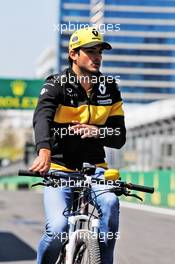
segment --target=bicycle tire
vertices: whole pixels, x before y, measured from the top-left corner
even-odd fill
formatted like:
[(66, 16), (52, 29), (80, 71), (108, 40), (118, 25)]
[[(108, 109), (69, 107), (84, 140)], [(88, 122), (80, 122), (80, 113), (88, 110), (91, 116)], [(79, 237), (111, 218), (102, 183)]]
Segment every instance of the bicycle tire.
[(65, 245), (64, 245), (60, 252), (56, 261), (55, 264), (65, 264), (66, 263), (65, 259), (66, 255), (65, 249)]
[(87, 230), (79, 230), (77, 233), (76, 244), (75, 251), (73, 257), (73, 264), (101, 264), (101, 261), (100, 252), (98, 239), (93, 237), (91, 232)]

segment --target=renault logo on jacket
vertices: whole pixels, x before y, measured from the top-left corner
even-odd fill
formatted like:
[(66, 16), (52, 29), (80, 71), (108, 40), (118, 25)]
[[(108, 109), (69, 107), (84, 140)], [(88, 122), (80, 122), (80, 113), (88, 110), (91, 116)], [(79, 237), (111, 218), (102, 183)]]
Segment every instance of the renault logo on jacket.
[(103, 84), (101, 82), (98, 88), (101, 94), (105, 94), (106, 90), (106, 86)]

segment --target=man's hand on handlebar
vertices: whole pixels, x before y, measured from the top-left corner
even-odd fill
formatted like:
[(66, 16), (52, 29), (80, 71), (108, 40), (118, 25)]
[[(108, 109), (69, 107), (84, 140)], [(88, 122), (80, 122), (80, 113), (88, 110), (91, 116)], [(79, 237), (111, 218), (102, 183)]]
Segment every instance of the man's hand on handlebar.
[(32, 165), (29, 169), (30, 170), (34, 172), (41, 172), (39, 173), (43, 174), (49, 171), (50, 167), (51, 157), (51, 151), (48, 149), (40, 149), (39, 154), (35, 160), (34, 161)]

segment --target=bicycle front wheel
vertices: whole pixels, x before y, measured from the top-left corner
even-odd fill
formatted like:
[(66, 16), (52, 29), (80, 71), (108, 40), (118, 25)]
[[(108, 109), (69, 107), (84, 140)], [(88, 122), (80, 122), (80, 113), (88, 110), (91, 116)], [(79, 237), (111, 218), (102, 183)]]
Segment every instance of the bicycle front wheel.
[(101, 264), (100, 251), (99, 247), (98, 238), (94, 237), (93, 236), (91, 232), (87, 230), (79, 230), (77, 233), (76, 239), (76, 243), (75, 250), (73, 258), (73, 264)]
[(56, 264), (66, 264), (66, 249), (64, 244), (60, 252), (59, 251), (59, 255), (55, 263)]

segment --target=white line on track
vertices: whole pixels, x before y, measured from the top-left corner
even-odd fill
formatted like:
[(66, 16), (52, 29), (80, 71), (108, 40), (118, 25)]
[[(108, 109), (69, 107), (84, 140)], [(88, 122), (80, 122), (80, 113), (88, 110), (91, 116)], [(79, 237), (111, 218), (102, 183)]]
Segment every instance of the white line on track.
[(124, 207), (132, 209), (140, 210), (149, 212), (154, 213), (162, 214), (166, 215), (175, 216), (175, 209), (162, 208), (162, 207), (151, 206), (140, 204), (132, 203), (128, 202), (120, 201), (121, 207)]

